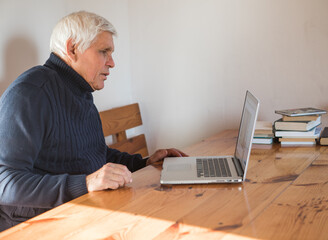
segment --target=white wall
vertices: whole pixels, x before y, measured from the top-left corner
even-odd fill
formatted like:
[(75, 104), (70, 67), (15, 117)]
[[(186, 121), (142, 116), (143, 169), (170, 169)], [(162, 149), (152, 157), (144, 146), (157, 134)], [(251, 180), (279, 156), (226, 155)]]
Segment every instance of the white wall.
[[(43, 64), (49, 55), (49, 39), (53, 26), (64, 13), (63, 9), (63, 1), (50, 1), (32, 0), (28, 1), (8, 0), (0, 0), (0, 33), (1, 31), (0, 40), (0, 96), (4, 91), (15, 78), (24, 71), (33, 66), (39, 64)], [(31, 6), (38, 6), (39, 12), (36, 8)]]
[[(129, 2), (131, 48), (132, 88), (143, 109), (147, 134), (151, 148), (159, 146), (184, 146), (200, 140), (216, 132), (229, 128), (237, 128), (245, 91), (249, 88), (261, 101), (259, 119), (274, 121), (280, 116), (273, 113), (275, 109), (312, 106), (327, 108), (328, 98), (328, 34), (328, 1), (287, 0), (201, 0), (139, 0)], [(323, 124), (327, 124), (326, 116)]]
[[(140, 103), (144, 124), (140, 131), (145, 131), (150, 151), (160, 147), (183, 147), (227, 128), (237, 128), (240, 116), (245, 90), (249, 89), (261, 100), (260, 119), (273, 121), (280, 117), (273, 113), (275, 109), (309, 106), (321, 107), (327, 109), (328, 75), (328, 16), (325, 12), (328, 8), (328, 1), (322, 0), (148, 0), (59, 0), (55, 1), (35, 0), (22, 1), (16, 0), (0, 0), (0, 95), (19, 74), (28, 68), (37, 64), (43, 64), (49, 55), (48, 47), (50, 34), (56, 22), (65, 15), (75, 10), (86, 10), (95, 12), (109, 19), (118, 30), (119, 35), (115, 42), (115, 58), (116, 66), (106, 84), (105, 89), (94, 94), (96, 104), (99, 110), (131, 103), (136, 101)], [(327, 116), (323, 123), (327, 126)]]

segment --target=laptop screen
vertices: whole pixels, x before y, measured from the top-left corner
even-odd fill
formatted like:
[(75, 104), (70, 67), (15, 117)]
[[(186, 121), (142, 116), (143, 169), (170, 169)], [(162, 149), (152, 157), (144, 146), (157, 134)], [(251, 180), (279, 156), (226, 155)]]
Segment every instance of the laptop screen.
[(257, 117), (259, 107), (259, 103), (258, 99), (254, 96), (247, 90), (243, 110), (240, 125), (238, 137), (235, 152), (235, 158), (239, 159), (245, 174), (247, 167), (252, 145), (252, 141)]

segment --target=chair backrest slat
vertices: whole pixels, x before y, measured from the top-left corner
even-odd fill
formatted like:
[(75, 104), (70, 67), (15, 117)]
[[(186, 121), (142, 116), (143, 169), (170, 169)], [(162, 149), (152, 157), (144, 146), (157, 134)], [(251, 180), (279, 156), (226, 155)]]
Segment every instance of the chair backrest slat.
[(105, 136), (107, 136), (115, 134), (126, 130), (132, 128), (142, 125), (142, 121), (139, 106), (137, 103), (125, 106), (111, 109), (106, 111), (100, 112), (100, 117), (103, 123), (103, 131)]
[(139, 135), (131, 138), (127, 138), (126, 130), (142, 125), (141, 115), (138, 103), (133, 104), (104, 111), (99, 113), (101, 118), (104, 135), (106, 137), (112, 134), (113, 138), (113, 144), (107, 145), (110, 147), (118, 150), (123, 152), (127, 152), (130, 154), (140, 154), (144, 157), (148, 156), (148, 151), (146, 141), (144, 134)]
[(148, 151), (146, 143), (145, 135), (143, 134), (136, 136), (129, 139), (118, 142), (110, 145), (110, 147), (118, 150), (122, 152), (127, 152), (131, 154), (140, 154), (144, 157), (149, 156)]

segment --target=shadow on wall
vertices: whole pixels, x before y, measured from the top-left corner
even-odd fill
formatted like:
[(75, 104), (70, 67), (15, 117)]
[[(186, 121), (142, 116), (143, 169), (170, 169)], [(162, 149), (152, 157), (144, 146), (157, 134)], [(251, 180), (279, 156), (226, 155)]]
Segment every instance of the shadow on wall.
[(2, 76), (0, 76), (0, 97), (11, 83), (21, 74), (28, 69), (38, 64), (37, 58), (38, 60), (37, 53), (37, 49), (34, 43), (25, 37), (17, 36), (8, 40), (3, 57), (4, 70)]

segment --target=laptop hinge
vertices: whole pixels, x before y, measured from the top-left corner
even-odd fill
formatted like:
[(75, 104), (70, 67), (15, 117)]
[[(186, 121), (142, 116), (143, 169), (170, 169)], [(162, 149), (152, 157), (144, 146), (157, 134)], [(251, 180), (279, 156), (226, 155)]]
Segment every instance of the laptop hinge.
[(239, 160), (238, 159), (234, 157), (233, 160), (233, 162), (237, 171), (238, 176), (243, 177), (244, 172), (241, 165)]

